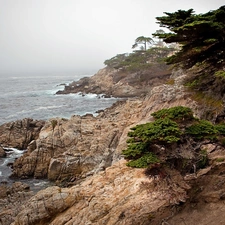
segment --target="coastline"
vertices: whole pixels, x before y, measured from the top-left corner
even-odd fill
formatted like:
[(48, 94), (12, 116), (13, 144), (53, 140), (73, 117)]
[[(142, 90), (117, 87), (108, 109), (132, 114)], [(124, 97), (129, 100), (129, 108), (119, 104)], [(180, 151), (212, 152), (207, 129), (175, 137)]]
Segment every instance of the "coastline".
[[(3, 201), (6, 208), (2, 208), (1, 219), (6, 224), (18, 225), (22, 223), (27, 225), (40, 223), (47, 224), (58, 224), (72, 223), (82, 225), (89, 223), (94, 224), (146, 224), (150, 222), (154, 225), (158, 224), (165, 219), (171, 215), (175, 206), (180, 207), (181, 213), (175, 213), (174, 220), (178, 221), (187, 212), (181, 207), (186, 205), (189, 210), (192, 205), (188, 200), (194, 196), (189, 195), (195, 186), (196, 182), (202, 184), (207, 181), (210, 192), (203, 192), (194, 197), (198, 200), (203, 199), (209, 202), (197, 206), (198, 212), (190, 217), (190, 221), (202, 217), (210, 205), (214, 210), (216, 216), (219, 212), (216, 207), (220, 205), (219, 194), (222, 189), (222, 185), (215, 196), (213, 190), (213, 184), (215, 180), (206, 180), (209, 172), (217, 182), (221, 178), (218, 174), (223, 170), (224, 161), (219, 164), (212, 160), (216, 157), (224, 155), (223, 150), (205, 143), (204, 147), (208, 149), (212, 165), (203, 170), (200, 170), (196, 176), (182, 176), (179, 171), (172, 169), (166, 171), (170, 176), (171, 180), (158, 181), (144, 175), (144, 169), (135, 169), (126, 166), (126, 162), (121, 155), (121, 151), (127, 147), (127, 133), (136, 125), (152, 121), (152, 113), (161, 109), (182, 105), (189, 107), (194, 111), (195, 115), (200, 116), (204, 109), (189, 97), (190, 95), (182, 84), (185, 75), (182, 71), (178, 74), (173, 74), (174, 83), (152, 86), (147, 93), (136, 98), (129, 98), (124, 101), (118, 101), (95, 116), (88, 114), (82, 116), (74, 115), (70, 119), (60, 118), (54, 118), (45, 122), (41, 128), (32, 130), (38, 132), (37, 137), (31, 142), (27, 139), (28, 151), (14, 163), (14, 176), (22, 177), (47, 178), (55, 183), (54, 185), (38, 192), (35, 196), (21, 184), (16, 183), (10, 193), (14, 193), (16, 189), (23, 193), (24, 198), (11, 194), (11, 200), (4, 196)], [(0, 126), (4, 130), (0, 134), (0, 139), (20, 143), (26, 137), (32, 136), (28, 128), (34, 127), (18, 121), (18, 125), (11, 127), (9, 123), (4, 127)], [(13, 139), (21, 133), (21, 139)], [(8, 203), (14, 199), (14, 206)], [(23, 201), (23, 206), (18, 205)], [(25, 124), (21, 128), (20, 124)], [(212, 216), (217, 221), (219, 220)]]

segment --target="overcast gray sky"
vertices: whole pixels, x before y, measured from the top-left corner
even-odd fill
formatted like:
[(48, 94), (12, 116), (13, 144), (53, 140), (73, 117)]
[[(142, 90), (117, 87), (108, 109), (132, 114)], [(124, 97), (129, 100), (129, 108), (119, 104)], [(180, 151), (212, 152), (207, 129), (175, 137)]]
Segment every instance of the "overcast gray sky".
[(180, 9), (188, 9), (193, 8), (196, 13), (204, 13), (218, 8), (224, 4), (224, 0), (169, 0), (165, 1), (149, 0), (42, 0), (0, 0), (0, 76), (5, 76), (5, 74), (23, 74), (27, 73), (31, 74), (44, 73), (89, 73), (96, 72), (104, 66), (103, 62), (119, 53), (132, 52), (131, 47), (137, 36), (149, 36), (160, 28), (156, 23), (155, 17), (159, 16), (163, 16), (163, 12), (174, 12)]

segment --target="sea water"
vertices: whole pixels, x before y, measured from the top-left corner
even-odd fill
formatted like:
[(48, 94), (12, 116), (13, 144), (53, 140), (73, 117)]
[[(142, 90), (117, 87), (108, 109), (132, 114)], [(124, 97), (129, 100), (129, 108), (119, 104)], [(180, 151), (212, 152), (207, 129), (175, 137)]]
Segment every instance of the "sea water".
[(26, 118), (40, 119), (47, 120), (51, 118), (58, 117), (69, 118), (73, 115), (83, 115), (87, 113), (95, 114), (96, 111), (107, 108), (118, 100), (115, 98), (103, 98), (94, 94), (89, 94), (82, 96), (79, 92), (78, 94), (58, 95), (54, 94), (59, 90), (63, 90), (64, 86), (85, 76), (91, 76), (89, 75), (49, 75), (27, 76), (0, 76), (0, 125), (4, 123)]

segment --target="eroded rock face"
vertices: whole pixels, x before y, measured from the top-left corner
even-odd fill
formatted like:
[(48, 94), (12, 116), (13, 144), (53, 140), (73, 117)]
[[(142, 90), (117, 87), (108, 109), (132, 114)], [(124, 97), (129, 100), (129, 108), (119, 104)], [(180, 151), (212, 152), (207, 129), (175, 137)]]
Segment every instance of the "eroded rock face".
[(11, 224), (14, 220), (14, 218), (20, 211), (21, 204), (27, 200), (32, 196), (32, 192), (30, 190), (29, 186), (20, 182), (15, 182), (11, 187), (1, 184), (0, 187), (0, 224), (3, 225), (7, 225)]
[(163, 83), (171, 75), (171, 71), (168, 70), (167, 66), (162, 67), (158, 66), (152, 66), (151, 70), (145, 71), (140, 71), (135, 73), (131, 73), (119, 71), (115, 69), (107, 67), (100, 70), (95, 75), (91, 77), (87, 77), (83, 78), (76, 82), (72, 82), (70, 85), (66, 86), (63, 91), (58, 91), (57, 94), (62, 94), (77, 93), (81, 92), (83, 94), (92, 93), (99, 94), (103, 94), (107, 97), (113, 96), (114, 97), (136, 97), (148, 93), (150, 88)]
[(151, 214), (161, 207), (166, 206), (175, 202), (185, 201), (186, 191), (190, 188), (186, 183), (182, 181), (182, 177), (174, 171), (171, 171), (172, 178), (171, 183), (171, 190), (162, 194), (163, 183), (160, 190), (155, 188), (154, 181), (143, 174), (143, 169), (133, 169), (126, 167), (124, 160), (121, 160), (112, 166), (101, 172), (87, 179), (78, 185), (68, 188), (51, 187), (45, 190), (41, 191), (27, 202), (26, 206), (22, 207), (13, 224), (16, 225), (22, 224), (26, 225), (31, 224), (49, 224), (53, 225), (75, 224), (79, 225), (90, 224), (103, 225), (124, 224), (149, 224), (151, 218)]
[(6, 123), (0, 126), (0, 144), (5, 147), (12, 147), (20, 149), (26, 149), (29, 143), (33, 140), (37, 139), (40, 131), (43, 126), (45, 122), (44, 121), (40, 121), (27, 118), (25, 118), (25, 119), (12, 122)]
[(22, 157), (15, 161), (13, 168), (13, 176), (24, 177), (34, 176), (35, 178), (47, 177), (51, 180), (74, 180), (78, 177), (87, 175), (103, 169), (111, 165), (113, 159), (111, 154), (114, 152), (121, 134), (121, 125), (115, 123), (106, 119), (93, 117), (92, 115), (87, 115), (85, 116), (73, 116), (70, 120), (60, 119), (54, 119), (56, 124), (54, 128), (52, 125), (52, 121), (47, 122), (41, 131), (39, 137), (36, 141), (36, 149), (32, 150), (28, 148), (28, 152), (23, 155)]

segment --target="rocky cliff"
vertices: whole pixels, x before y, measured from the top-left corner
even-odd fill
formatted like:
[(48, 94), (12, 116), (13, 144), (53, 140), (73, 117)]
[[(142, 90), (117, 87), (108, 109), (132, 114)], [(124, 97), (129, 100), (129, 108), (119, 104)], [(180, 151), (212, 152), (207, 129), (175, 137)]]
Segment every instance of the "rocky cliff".
[(33, 140), (37, 139), (40, 131), (43, 126), (44, 126), (45, 122), (46, 121), (39, 121), (28, 118), (25, 118), (25, 119), (7, 123), (0, 126), (0, 143), (2, 146), (18, 148), (19, 149), (26, 149), (30, 142)]
[(86, 94), (91, 93), (100, 94), (104, 94), (105, 97), (111, 97), (109, 96), (118, 97), (136, 97), (148, 93), (151, 88), (157, 85), (164, 83), (168, 79), (171, 74), (171, 72), (166, 65), (160, 66), (158, 64), (153, 66), (148, 70), (140, 70), (139, 72), (135, 72), (131, 73), (127, 71), (119, 70), (107, 67), (98, 71), (94, 76), (90, 77), (86, 77), (79, 80), (80, 81), (73, 82), (67, 86), (66, 85), (64, 91), (58, 91), (57, 94), (79, 93)]
[(97, 224), (135, 224), (194, 224), (198, 220), (198, 225), (213, 224), (223, 224), (225, 181), (224, 172), (225, 160), (225, 149), (218, 145), (203, 143), (201, 147), (207, 151), (209, 158), (209, 164), (207, 168), (200, 170), (195, 173), (182, 175), (179, 170), (171, 167), (165, 168), (164, 177), (158, 176), (146, 176), (143, 169), (136, 169), (127, 167), (126, 162), (121, 156), (121, 152), (127, 145), (127, 134), (130, 128), (138, 124), (152, 121), (151, 113), (162, 109), (180, 105), (189, 107), (194, 111), (195, 115), (201, 117), (204, 113), (204, 109), (193, 100), (182, 84), (185, 74), (179, 71), (172, 76), (173, 84), (163, 84), (153, 87), (142, 97), (118, 102), (95, 117), (91, 115), (79, 116), (72, 116), (69, 120), (54, 118), (46, 122), (40, 131), (38, 136), (29, 144), (27, 153), (14, 163), (13, 176), (18, 177), (26, 177), (33, 176), (37, 178), (44, 177), (56, 182), (57, 186), (50, 187), (39, 192), (28, 200), (24, 198), (19, 209), (15, 210), (13, 204), (6, 207), (1, 206), (1, 216), (0, 224), (11, 224), (15, 225), (26, 224), (63, 224)]

